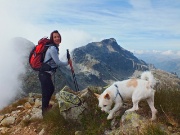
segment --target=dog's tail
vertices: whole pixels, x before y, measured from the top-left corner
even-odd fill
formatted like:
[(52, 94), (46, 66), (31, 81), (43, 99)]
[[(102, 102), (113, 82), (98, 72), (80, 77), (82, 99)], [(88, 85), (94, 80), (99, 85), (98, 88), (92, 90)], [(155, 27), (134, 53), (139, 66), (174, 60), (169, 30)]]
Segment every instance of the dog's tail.
[(148, 81), (150, 86), (153, 88), (155, 86), (156, 82), (156, 79), (155, 81), (153, 74), (149, 71), (145, 71), (147, 72), (143, 72), (141, 75), (141, 79), (146, 80)]

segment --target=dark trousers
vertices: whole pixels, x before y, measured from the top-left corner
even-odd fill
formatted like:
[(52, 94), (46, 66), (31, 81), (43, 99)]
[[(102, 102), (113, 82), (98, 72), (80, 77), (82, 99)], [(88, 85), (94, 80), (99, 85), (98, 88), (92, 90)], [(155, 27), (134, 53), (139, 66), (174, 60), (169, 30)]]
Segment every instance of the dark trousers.
[(50, 74), (46, 72), (39, 72), (39, 79), (41, 84), (42, 96), (42, 115), (45, 115), (43, 114), (47, 111), (49, 104), (49, 102), (54, 91), (54, 86), (52, 81), (51, 74)]

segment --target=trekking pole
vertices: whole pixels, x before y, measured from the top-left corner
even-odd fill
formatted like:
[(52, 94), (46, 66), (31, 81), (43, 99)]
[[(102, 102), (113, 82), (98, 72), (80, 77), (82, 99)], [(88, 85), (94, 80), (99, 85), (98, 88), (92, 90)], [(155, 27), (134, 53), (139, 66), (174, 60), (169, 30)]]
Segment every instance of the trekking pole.
[[(80, 90), (79, 89), (76, 78), (72, 64), (71, 62), (70, 65), (70, 66), (72, 74), (75, 87), (76, 91), (76, 92)], [(67, 59), (70, 60), (70, 56), (68, 48), (67, 51)]]

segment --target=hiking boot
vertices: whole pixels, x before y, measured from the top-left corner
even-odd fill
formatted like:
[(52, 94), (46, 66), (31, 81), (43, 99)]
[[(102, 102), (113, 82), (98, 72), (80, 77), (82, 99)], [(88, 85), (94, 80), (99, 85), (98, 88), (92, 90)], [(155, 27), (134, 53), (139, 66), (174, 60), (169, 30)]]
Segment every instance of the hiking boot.
[(52, 109), (53, 105), (51, 104), (49, 104), (47, 110), (48, 110)]

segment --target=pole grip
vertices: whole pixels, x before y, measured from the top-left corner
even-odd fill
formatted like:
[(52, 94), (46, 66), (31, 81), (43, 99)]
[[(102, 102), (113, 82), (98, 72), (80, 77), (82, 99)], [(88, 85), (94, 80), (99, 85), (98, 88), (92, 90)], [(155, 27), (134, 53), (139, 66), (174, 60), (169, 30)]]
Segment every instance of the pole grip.
[(70, 56), (68, 48), (67, 51), (67, 59), (70, 60)]

